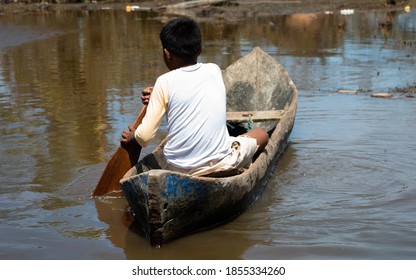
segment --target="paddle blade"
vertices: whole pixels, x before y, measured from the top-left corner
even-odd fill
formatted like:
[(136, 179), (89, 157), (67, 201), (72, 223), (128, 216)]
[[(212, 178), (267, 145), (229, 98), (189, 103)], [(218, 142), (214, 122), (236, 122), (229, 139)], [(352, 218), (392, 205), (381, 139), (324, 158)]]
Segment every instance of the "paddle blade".
[[(105, 195), (110, 196), (121, 196), (121, 186), (119, 182), (127, 171), (136, 164), (140, 156), (141, 150), (140, 145), (136, 145), (122, 146), (120, 145), (110, 159), (96, 187), (92, 193), (93, 197)], [(141, 111), (137, 118), (133, 124), (136, 129), (140, 124), (146, 112), (146, 106), (144, 106)]]
[(141, 146), (135, 146), (135, 149), (126, 149), (120, 145), (116, 151), (110, 159), (95, 189), (92, 194), (93, 197), (106, 195), (111, 196), (122, 196), (120, 184), (119, 182), (127, 171), (136, 164), (139, 158), (141, 150)]

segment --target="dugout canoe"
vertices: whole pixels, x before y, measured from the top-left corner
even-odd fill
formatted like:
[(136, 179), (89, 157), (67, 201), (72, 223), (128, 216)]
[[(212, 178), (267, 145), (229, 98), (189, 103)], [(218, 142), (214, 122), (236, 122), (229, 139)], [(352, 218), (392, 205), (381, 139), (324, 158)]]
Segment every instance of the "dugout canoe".
[(277, 162), (279, 156), (287, 145), (289, 136), (294, 125), (297, 106), (297, 88), (285, 69), (273, 58), (256, 46), (251, 52), (231, 65), (222, 72), (227, 91), (227, 117), (230, 127), (241, 128), (248, 122), (255, 127), (264, 127), (270, 135), (270, 139), (265, 149), (249, 168), (232, 176), (222, 177), (199, 177), (166, 170), (167, 165), (163, 155), (164, 141), (151, 153), (138, 162), (138, 164), (128, 171), (120, 182), (122, 189), (131, 208), (135, 225), (139, 227), (152, 246), (158, 246), (183, 236), (205, 229), (220, 225), (236, 217), (255, 202), (264, 189)]

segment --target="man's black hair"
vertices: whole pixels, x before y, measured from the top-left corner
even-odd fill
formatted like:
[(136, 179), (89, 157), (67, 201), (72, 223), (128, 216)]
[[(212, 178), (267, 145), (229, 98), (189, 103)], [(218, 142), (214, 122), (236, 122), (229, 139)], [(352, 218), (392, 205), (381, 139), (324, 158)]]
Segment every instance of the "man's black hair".
[(171, 20), (164, 25), (160, 33), (160, 39), (163, 47), (173, 54), (179, 57), (184, 58), (194, 58), (200, 54), (201, 48), (201, 32), (199, 26), (193, 19), (182, 17)]

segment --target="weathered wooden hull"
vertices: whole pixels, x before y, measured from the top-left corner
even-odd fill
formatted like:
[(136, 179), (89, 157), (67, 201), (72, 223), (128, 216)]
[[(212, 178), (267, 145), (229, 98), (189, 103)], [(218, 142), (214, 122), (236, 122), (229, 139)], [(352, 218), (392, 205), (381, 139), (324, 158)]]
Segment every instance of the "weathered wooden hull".
[(271, 173), (275, 168), (279, 156), (288, 143), (288, 139), (294, 124), (297, 105), (297, 89), (284, 68), (268, 55), (258, 48), (254, 48), (252, 52), (226, 69), (223, 74), (227, 92), (227, 111), (285, 110), (283, 116), (279, 120), (256, 123), (254, 125), (264, 127), (269, 131), (270, 139), (264, 151), (248, 169), (242, 173), (234, 176), (218, 178), (190, 176), (185, 174), (165, 170), (166, 164), (163, 154), (164, 142), (160, 145), (150, 154), (145, 157), (125, 175), (121, 182), (123, 191), (130, 205), (136, 221), (151, 244), (157, 246), (185, 235), (224, 223), (237, 216), (253, 203), (261, 193), (269, 180)]

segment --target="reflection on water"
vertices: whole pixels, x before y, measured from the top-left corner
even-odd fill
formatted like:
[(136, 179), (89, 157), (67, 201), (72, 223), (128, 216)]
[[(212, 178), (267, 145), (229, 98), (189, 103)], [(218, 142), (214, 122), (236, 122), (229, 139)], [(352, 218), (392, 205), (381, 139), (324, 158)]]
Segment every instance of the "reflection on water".
[[(92, 200), (90, 195), (109, 157), (117, 147), (121, 131), (134, 120), (141, 107), (139, 97), (141, 89), (152, 84), (157, 76), (167, 71), (161, 57), (158, 35), (162, 23), (155, 14), (114, 11), (66, 12), (51, 14), (1, 16), (0, 24), (0, 259), (255, 259), (414, 258), (415, 233), (414, 200), (416, 195), (414, 170), (415, 146), (415, 101), (393, 92), (395, 88), (409, 86), (416, 82), (415, 65), (416, 13), (357, 13), (347, 16), (336, 14), (302, 14), (265, 18), (260, 17), (239, 23), (201, 23), (205, 45), (201, 61), (215, 62), (224, 68), (257, 45), (281, 61), (291, 75), (300, 92), (299, 108), (291, 142), (264, 194), (254, 206), (234, 221), (221, 227), (177, 240), (160, 249), (150, 248), (142, 237), (131, 226), (124, 199)], [(368, 92), (390, 92), (397, 98), (387, 100), (370, 98)], [(358, 94), (340, 94), (339, 89), (358, 90)], [(162, 140), (166, 129), (163, 123), (158, 140)], [(149, 153), (157, 141), (141, 153)]]

